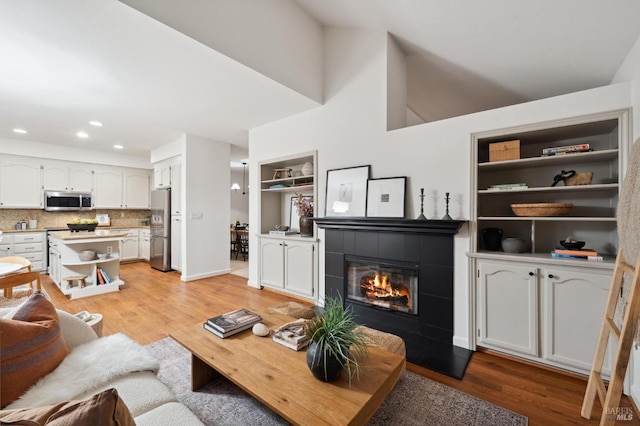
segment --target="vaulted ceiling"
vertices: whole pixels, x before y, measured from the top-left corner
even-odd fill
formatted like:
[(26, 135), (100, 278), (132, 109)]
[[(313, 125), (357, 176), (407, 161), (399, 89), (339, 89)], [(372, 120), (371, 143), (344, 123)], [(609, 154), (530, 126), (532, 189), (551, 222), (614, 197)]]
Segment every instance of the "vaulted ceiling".
[[(187, 133), (246, 147), (248, 129), (321, 105), (321, 52), (303, 53), (309, 45), (318, 51), (323, 26), (343, 26), (390, 33), (407, 54), (408, 84), (408, 107), (425, 122), (609, 84), (640, 33), (640, 1), (632, 0), (603, 1), (599, 0), (467, 0), (444, 2), (440, 0), (122, 0), (22, 0), (0, 2), (0, 138), (111, 150), (113, 144), (122, 144), (126, 154), (145, 156), (154, 147), (170, 142)], [(304, 35), (304, 44), (290, 44), (289, 58), (260, 44), (262, 39), (289, 41), (295, 33)], [(83, 129), (91, 136), (81, 141), (74, 134)], [(297, 62), (303, 71), (294, 76), (290, 64)], [(105, 126), (95, 129), (87, 122), (99, 119)], [(18, 136), (12, 129), (25, 128), (29, 133)]]

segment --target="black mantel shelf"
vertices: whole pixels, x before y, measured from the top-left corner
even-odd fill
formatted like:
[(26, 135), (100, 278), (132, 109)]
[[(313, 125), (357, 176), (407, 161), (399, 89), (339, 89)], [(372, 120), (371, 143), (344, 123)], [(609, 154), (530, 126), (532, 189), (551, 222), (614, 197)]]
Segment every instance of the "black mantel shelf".
[(405, 219), (377, 218), (316, 217), (312, 219), (318, 224), (318, 227), (326, 229), (334, 229), (369, 230), (373, 231), (378, 230), (401, 232), (422, 233), (434, 233), (455, 234), (458, 230), (466, 221), (452, 220), (427, 220)]

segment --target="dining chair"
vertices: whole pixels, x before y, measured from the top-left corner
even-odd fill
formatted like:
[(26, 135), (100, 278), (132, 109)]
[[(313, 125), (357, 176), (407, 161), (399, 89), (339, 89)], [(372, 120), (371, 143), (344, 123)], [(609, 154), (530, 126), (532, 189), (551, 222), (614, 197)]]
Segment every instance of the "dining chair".
[[(22, 266), (21, 268), (7, 275), (7, 276), (24, 272), (31, 272), (31, 262), (27, 259), (21, 256), (7, 256), (3, 257), (0, 257), (0, 263), (12, 263), (17, 264)], [(13, 286), (4, 289), (4, 298), (12, 298), (13, 294)], [(40, 287), (38, 279), (38, 288)]]
[(243, 256), (243, 260), (246, 261), (249, 253), (249, 235), (248, 230), (244, 229), (239, 229), (241, 230), (236, 230), (236, 239), (237, 243), (236, 254), (236, 259), (238, 258), (238, 254), (241, 254)]
[(34, 293), (41, 290), (40, 272), (36, 271), (28, 271), (26, 272), (20, 272), (14, 273), (0, 277), (0, 289), (4, 289), (5, 298), (10, 299), (13, 294), (13, 288), (27, 284), (31, 285)]

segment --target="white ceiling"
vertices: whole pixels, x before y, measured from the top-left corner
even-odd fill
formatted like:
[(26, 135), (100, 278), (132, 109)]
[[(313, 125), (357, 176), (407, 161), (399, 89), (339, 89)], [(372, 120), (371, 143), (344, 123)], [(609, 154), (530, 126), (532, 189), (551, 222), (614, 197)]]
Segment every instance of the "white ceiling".
[[(314, 101), (258, 73), (115, 0), (5, 0), (0, 3), (0, 137), (112, 151), (112, 144), (121, 143), (126, 154), (146, 156), (151, 148), (170, 142), (187, 133), (246, 147), (248, 129), (318, 106)], [(640, 32), (640, 0), (456, 0), (295, 0), (324, 25), (352, 27), (390, 32), (409, 56), (409, 106), (426, 120), (440, 119), (441, 115), (462, 114), (469, 105), (476, 110), (553, 96), (609, 84)], [(447, 87), (462, 100), (445, 112), (429, 110), (420, 101), (437, 87)], [(74, 134), (81, 129), (91, 133), (89, 140), (78, 140)], [(89, 120), (103, 121), (103, 128), (91, 128)], [(30, 133), (20, 136), (11, 131), (20, 126)]]

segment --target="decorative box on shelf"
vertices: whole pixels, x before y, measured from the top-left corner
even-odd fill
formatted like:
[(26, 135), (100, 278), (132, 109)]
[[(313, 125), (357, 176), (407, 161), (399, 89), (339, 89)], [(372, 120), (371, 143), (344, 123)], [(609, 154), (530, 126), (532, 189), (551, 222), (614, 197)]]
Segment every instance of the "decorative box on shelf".
[(520, 159), (520, 140), (512, 140), (508, 141), (493, 143), (489, 144), (489, 161), (492, 162)]

